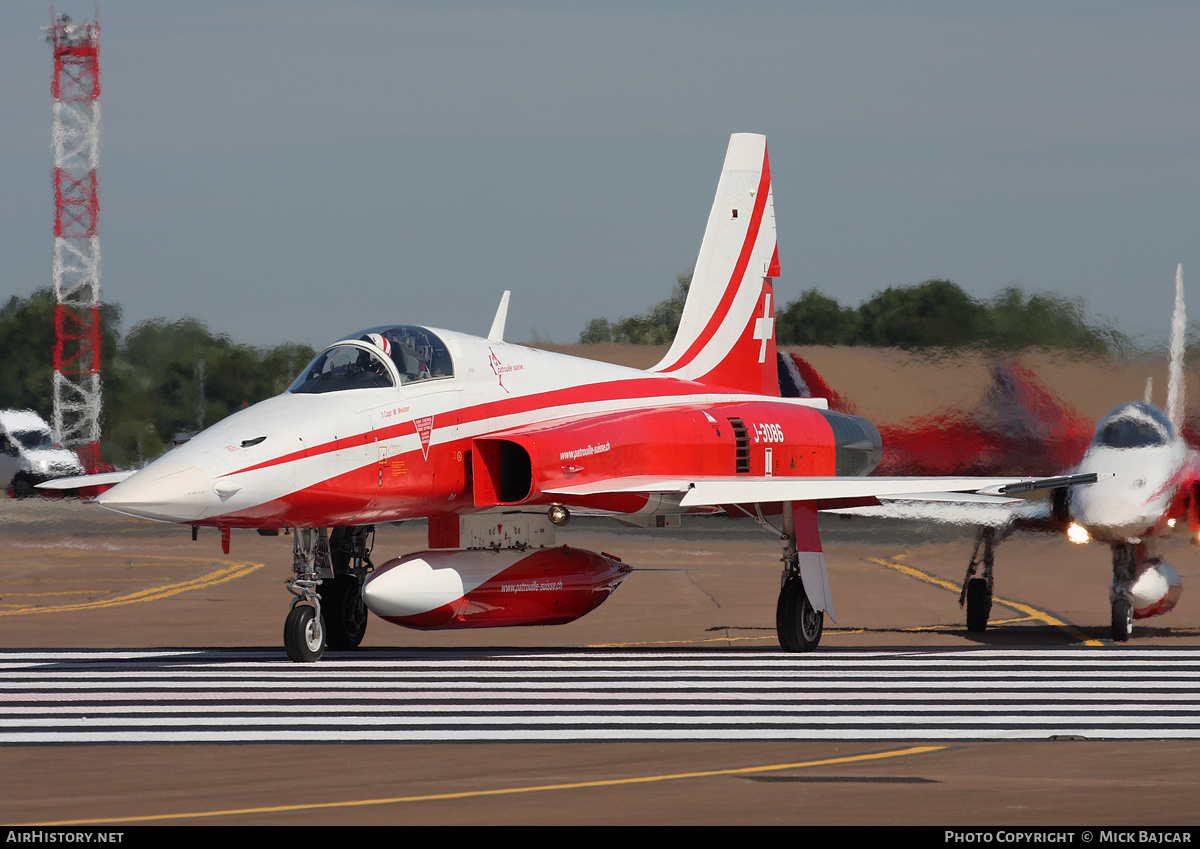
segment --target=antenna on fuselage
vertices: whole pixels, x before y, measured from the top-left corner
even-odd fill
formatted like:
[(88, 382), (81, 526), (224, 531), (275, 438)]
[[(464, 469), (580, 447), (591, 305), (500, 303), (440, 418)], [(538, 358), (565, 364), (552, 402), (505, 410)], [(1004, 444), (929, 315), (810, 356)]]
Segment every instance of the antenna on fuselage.
[(498, 342), (503, 340), (510, 294), (510, 290), (505, 290), (502, 295), (500, 302), (487, 338), (489, 341)]
[(1178, 264), (1175, 287), (1175, 302), (1172, 321), (1168, 368), (1167, 406), (1166, 413), (1177, 433), (1181, 432), (1184, 416), (1184, 374), (1183, 370), (1185, 347), (1186, 321), (1182, 271), (1182, 264)]

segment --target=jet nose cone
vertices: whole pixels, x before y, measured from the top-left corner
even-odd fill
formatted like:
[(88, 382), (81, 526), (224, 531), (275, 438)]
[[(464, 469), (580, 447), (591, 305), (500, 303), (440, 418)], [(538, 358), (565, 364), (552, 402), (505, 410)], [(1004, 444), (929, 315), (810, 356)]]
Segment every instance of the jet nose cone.
[(1127, 493), (1117, 488), (1105, 488), (1098, 492), (1076, 493), (1071, 504), (1071, 514), (1074, 521), (1087, 529), (1093, 538), (1105, 542), (1146, 535), (1159, 517), (1144, 502), (1128, 497)]
[(121, 513), (154, 520), (174, 522), (188, 522), (202, 517), (210, 501), (213, 483), (203, 471), (189, 464), (169, 461), (158, 461), (105, 492), (96, 499), (101, 506)]

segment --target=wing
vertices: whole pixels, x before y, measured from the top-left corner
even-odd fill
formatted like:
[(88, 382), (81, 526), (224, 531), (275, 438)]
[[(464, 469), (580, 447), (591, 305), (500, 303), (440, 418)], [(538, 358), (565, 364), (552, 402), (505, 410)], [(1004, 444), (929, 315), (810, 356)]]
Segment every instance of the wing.
[(1053, 506), (1048, 500), (1004, 499), (939, 501), (904, 499), (881, 499), (881, 504), (872, 506), (834, 509), (830, 511), (839, 515), (862, 516), (918, 522), (984, 527), (1003, 528), (1015, 523), (1037, 527), (1052, 519)]
[(692, 477), (629, 476), (599, 479), (576, 485), (543, 489), (545, 493), (566, 497), (627, 493), (657, 494), (678, 497), (680, 506), (684, 508), (741, 504), (795, 502), (813, 502), (820, 509), (876, 506), (886, 500), (904, 499), (916, 502), (939, 502), (1007, 504), (1019, 501), (1018, 494), (1095, 482), (1095, 475), (1071, 475), (1055, 477), (876, 477), (868, 476), (804, 477), (752, 476)]
[(36, 489), (55, 490), (64, 490), (95, 486), (110, 486), (120, 482), (133, 475), (134, 471), (118, 471), (80, 476), (54, 479), (38, 484)]

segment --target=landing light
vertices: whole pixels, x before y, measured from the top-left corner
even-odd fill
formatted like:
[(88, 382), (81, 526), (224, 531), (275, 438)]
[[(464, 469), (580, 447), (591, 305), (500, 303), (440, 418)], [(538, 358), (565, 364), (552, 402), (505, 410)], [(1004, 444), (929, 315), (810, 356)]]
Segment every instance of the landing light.
[(1068, 539), (1072, 542), (1081, 544), (1089, 541), (1089, 535), (1087, 530), (1078, 524), (1073, 523), (1068, 526), (1067, 533)]
[(566, 525), (570, 518), (570, 515), (566, 507), (557, 504), (551, 506), (548, 511), (548, 516), (553, 525), (559, 526)]

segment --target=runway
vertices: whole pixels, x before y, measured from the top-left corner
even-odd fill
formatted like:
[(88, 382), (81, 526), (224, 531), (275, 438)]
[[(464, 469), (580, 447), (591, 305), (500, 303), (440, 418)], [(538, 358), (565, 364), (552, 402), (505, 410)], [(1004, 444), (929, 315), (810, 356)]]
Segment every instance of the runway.
[[(774, 636), (774, 600), (779, 588), (778, 542), (751, 525), (723, 520), (689, 523), (675, 532), (629, 531), (608, 523), (573, 522), (559, 542), (614, 554), (638, 568), (609, 602), (576, 622), (557, 627), (416, 633), (372, 620), (363, 648), (306, 665), (290, 664), (281, 646), (291, 539), (234, 532), (232, 554), (222, 555), (217, 534), (129, 520), (78, 503), (0, 503), (0, 823), (467, 824), (1189, 824), (1200, 787), (1195, 733), (1200, 567), (1186, 540), (1164, 552), (1183, 577), (1185, 593), (1175, 612), (1136, 624), (1135, 638), (1123, 647), (1107, 641), (1109, 561), (1103, 549), (1027, 539), (1007, 541), (997, 552), (995, 624), (983, 635), (966, 632), (956, 597), (973, 540), (953, 533), (834, 520), (822, 528), (836, 613), (816, 654), (783, 655)], [(424, 528), (379, 528), (378, 557), (422, 548)]]
[(558, 652), (376, 651), (329, 659), (311, 668), (294, 664), (274, 653), (223, 651), (131, 652), (7, 652), (0, 654), (0, 745), (87, 745), (245, 743), (402, 743), (708, 741), (909, 741), (1197, 739), (1200, 735), (1200, 649), (1079, 650), (1009, 650), (836, 651), (800, 656), (774, 652)]

